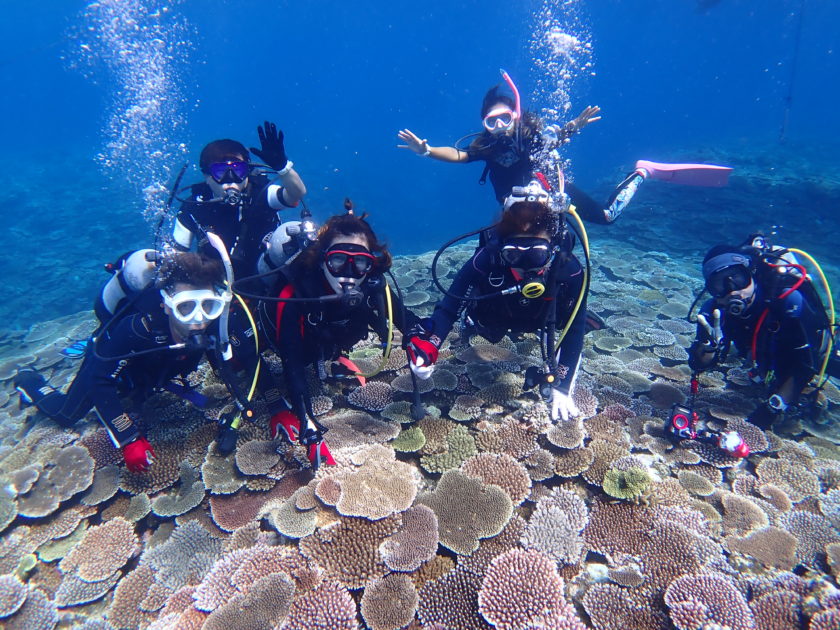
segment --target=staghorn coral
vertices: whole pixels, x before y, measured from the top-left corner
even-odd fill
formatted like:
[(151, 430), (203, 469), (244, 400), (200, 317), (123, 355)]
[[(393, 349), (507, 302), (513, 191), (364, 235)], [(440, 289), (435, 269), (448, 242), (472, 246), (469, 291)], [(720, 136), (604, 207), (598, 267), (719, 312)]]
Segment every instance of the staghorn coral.
[(679, 630), (695, 630), (702, 623), (714, 622), (728, 627), (732, 630), (756, 630), (755, 622), (752, 612), (743, 596), (730, 580), (720, 575), (684, 575), (671, 582), (665, 592), (664, 599), (670, 610), (669, 616)]
[(729, 551), (743, 554), (752, 557), (765, 566), (789, 570), (795, 566), (796, 562), (797, 539), (787, 531), (773, 526), (769, 526), (756, 530), (743, 537), (733, 536), (726, 537), (725, 544)]
[(615, 498), (622, 499), (636, 499), (646, 493), (651, 483), (651, 477), (644, 468), (632, 467), (626, 470), (619, 470), (615, 468), (608, 470), (604, 476), (603, 483), (603, 489), (605, 493)]
[(514, 506), (521, 505), (530, 493), (531, 481), (526, 467), (507, 454), (482, 453), (471, 457), (464, 462), (460, 468), (461, 472), (481, 480), (486, 484), (494, 484), (500, 487), (508, 494)]
[(414, 618), (419, 599), (416, 588), (408, 576), (399, 574), (390, 574), (371, 583), (365, 590), (361, 600), (361, 614), (366, 623), (371, 630), (398, 630), (408, 625)]
[(274, 627), (285, 619), (290, 607), (295, 590), (295, 586), (285, 574), (279, 573), (263, 577), (256, 581), (246, 593), (233, 596), (228, 602), (211, 613), (202, 626), (203, 630), (228, 630), (232, 627), (242, 630), (263, 630)]
[(512, 516), (512, 504), (508, 495), (498, 486), (488, 485), (459, 471), (450, 470), (445, 472), (432, 492), (425, 493), (418, 497), (417, 503), (431, 507), (438, 519), (440, 543), (457, 554), (470, 555), (478, 546), (478, 539), (497, 535)]
[(358, 630), (356, 604), (348, 591), (336, 582), (327, 581), (320, 584), (314, 588), (296, 596), (292, 603), (287, 617), (277, 630)]
[(384, 410), (388, 404), (393, 401), (393, 388), (386, 383), (374, 381), (358, 387), (349, 394), (347, 399), (350, 404), (370, 412), (376, 412)]
[(568, 630), (585, 630), (585, 626), (578, 618), (573, 607), (564, 600), (563, 593), (563, 580), (557, 573), (554, 563), (546, 556), (536, 551), (524, 551), (514, 549), (501, 554), (490, 563), (478, 596), (479, 613), (498, 630), (523, 630), (537, 626), (561, 628)]
[(8, 617), (18, 611), (24, 603), (28, 594), (28, 588), (13, 575), (2, 575), (0, 578), (0, 619)]
[(397, 515), (391, 515), (376, 521), (370, 521), (364, 518), (342, 517), (337, 521), (319, 529), (312, 534), (301, 539), (299, 546), (301, 553), (314, 562), (325, 571), (327, 578), (335, 580), (350, 589), (363, 588), (372, 581), (385, 575), (388, 571), (379, 554), (379, 547), (386, 538), (398, 530), (402, 519)]
[(178, 488), (170, 493), (160, 495), (151, 502), (151, 509), (155, 514), (164, 518), (182, 515), (199, 505), (205, 496), (205, 488), (195, 469), (189, 463), (183, 462), (181, 466)]
[(138, 543), (133, 524), (121, 518), (115, 518), (101, 525), (92, 527), (86, 531), (80, 543), (60, 563), (60, 569), (65, 573), (75, 572), (81, 580), (95, 582), (107, 579), (127, 563), (137, 550)]
[(405, 511), (402, 515), (402, 524), (396, 532), (384, 540), (379, 547), (379, 552), (384, 563), (390, 570), (408, 572), (415, 571), (425, 562), (429, 561), (434, 557), (438, 547), (438, 521), (434, 512), (428, 507), (424, 505), (416, 505)]
[(441, 628), (448, 630), (489, 630), (490, 626), (479, 613), (477, 592), (480, 584), (479, 579), (471, 574), (457, 568), (442, 576), (427, 582), (420, 589), (417, 616), (424, 627)]

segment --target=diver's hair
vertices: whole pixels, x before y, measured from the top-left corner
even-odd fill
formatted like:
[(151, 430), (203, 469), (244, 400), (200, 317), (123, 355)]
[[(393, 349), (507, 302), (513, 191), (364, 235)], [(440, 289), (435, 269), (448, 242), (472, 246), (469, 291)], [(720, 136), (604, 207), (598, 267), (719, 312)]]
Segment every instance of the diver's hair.
[(385, 273), (390, 269), (392, 262), (392, 257), (385, 243), (379, 241), (366, 219), (367, 212), (360, 216), (349, 214), (335, 215), (324, 223), (319, 230), (316, 240), (306, 249), (302, 252), (292, 264), (292, 268), (298, 270), (311, 270), (319, 267), (322, 261), (326, 246), (339, 235), (350, 236), (359, 234), (365, 237), (368, 244), (368, 248), (377, 259), (370, 273)]
[(483, 119), (495, 104), (501, 103), (506, 104), (512, 111), (515, 106), (515, 100), (503, 92), (503, 88), (502, 84), (495, 85), (485, 94), (481, 108), (481, 118)]
[(168, 291), (174, 288), (176, 284), (180, 283), (192, 285), (198, 287), (218, 287), (224, 284), (225, 274), (223, 265), (218, 258), (211, 258), (203, 254), (191, 252), (176, 252), (166, 256), (158, 271), (157, 286)]
[(550, 207), (545, 203), (537, 201), (521, 201), (511, 205), (509, 209), (503, 212), (497, 228), (497, 232), (500, 238), (504, 239), (516, 234), (536, 234), (542, 232), (547, 232), (551, 235), (555, 226)]
[(219, 139), (211, 142), (204, 147), (200, 154), (199, 165), (202, 172), (206, 173), (210, 164), (227, 161), (244, 159), (246, 162), (250, 160), (250, 154), (243, 144), (237, 141), (229, 139)]

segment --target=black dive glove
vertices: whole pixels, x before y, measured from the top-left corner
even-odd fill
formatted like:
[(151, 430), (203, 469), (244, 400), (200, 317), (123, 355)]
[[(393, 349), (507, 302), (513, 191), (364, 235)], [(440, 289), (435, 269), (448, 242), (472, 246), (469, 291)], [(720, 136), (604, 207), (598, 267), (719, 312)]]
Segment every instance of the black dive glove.
[(262, 161), (273, 169), (280, 171), (286, 167), (288, 160), (284, 145), (284, 135), (282, 131), (277, 129), (275, 124), (265, 120), (264, 125), (258, 126), (257, 130), (261, 146), (259, 150), (253, 147), (249, 148), (251, 152), (262, 160)]

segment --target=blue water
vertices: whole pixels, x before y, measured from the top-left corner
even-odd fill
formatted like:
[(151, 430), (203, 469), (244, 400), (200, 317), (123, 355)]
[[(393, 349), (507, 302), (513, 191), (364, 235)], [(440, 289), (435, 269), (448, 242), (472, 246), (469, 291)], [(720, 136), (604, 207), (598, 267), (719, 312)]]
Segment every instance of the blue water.
[[(350, 196), (400, 254), (427, 251), (454, 235), (490, 221), (496, 210), (491, 189), (477, 186), (481, 165), (455, 166), (419, 159), (397, 147), (396, 131), (406, 126), (440, 146), (478, 129), (480, 100), (504, 66), (519, 83), (526, 105), (537, 110), (551, 105), (533, 95), (545, 91), (546, 79), (534, 57), (545, 37), (537, 15), (547, 15), (591, 46), (591, 57), (576, 52), (571, 67), (570, 117), (589, 103), (601, 105), (604, 118), (576, 137), (566, 152), (577, 184), (602, 200), (638, 158), (668, 161), (716, 160), (737, 167), (729, 190), (701, 190), (646, 184), (625, 216), (610, 228), (592, 228), (592, 238), (607, 234), (675, 253), (699, 253), (720, 240), (740, 240), (747, 230), (781, 225), (778, 239), (813, 251), (829, 266), (840, 264), (834, 248), (840, 193), (840, 119), (836, 116), (840, 54), (836, 35), (840, 4), (816, 0), (748, 1), (636, 0), (407, 2), (258, 2), (251, 0), (154, 3), (142, 0), (138, 29), (122, 54), (101, 43), (103, 4), (45, 0), (36, 5), (8, 2), (0, 28), (0, 71), (5, 89), (0, 111), (3, 140), (10, 149), (5, 168), (5, 228), (0, 235), (7, 294), (0, 308), (4, 326), (23, 329), (33, 322), (89, 308), (103, 276), (101, 264), (134, 247), (149, 244), (152, 230), (142, 189), (157, 176), (167, 186), (185, 158), (195, 159), (203, 143), (227, 136), (256, 144), (255, 125), (269, 118), (285, 129), (288, 152), (309, 188), (309, 205), (321, 219), (340, 210), (343, 197)], [(129, 136), (110, 168), (100, 158), (126, 129), (109, 121), (136, 96), (136, 77), (157, 36), (166, 48), (162, 72), (172, 81), (159, 90), (165, 112)], [(798, 56), (794, 56), (798, 20), (804, 6)], [(783, 143), (779, 141), (789, 92), (791, 96)]]

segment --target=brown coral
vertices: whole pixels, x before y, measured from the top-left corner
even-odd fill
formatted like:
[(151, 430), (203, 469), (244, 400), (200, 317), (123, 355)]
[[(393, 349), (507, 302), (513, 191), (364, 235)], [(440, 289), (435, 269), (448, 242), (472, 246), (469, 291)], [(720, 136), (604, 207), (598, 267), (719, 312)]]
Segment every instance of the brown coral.
[(357, 630), (358, 626), (356, 619), (357, 613), (356, 605), (350, 593), (340, 585), (334, 582), (327, 581), (304, 593), (295, 597), (293, 601), (286, 620), (279, 626), (277, 630)]
[(434, 511), (438, 518), (440, 543), (453, 551), (462, 555), (470, 555), (478, 546), (478, 539), (498, 534), (511, 517), (513, 507), (509, 497), (500, 487), (493, 485), (487, 485), (476, 479), (458, 471), (451, 470), (444, 473), (434, 491), (421, 495), (416, 503), (426, 505)]
[(425, 562), (430, 561), (434, 557), (438, 547), (438, 522), (435, 513), (428, 507), (424, 505), (416, 505), (402, 514), (402, 524), (397, 532), (384, 540), (379, 549), (382, 559), (387, 567), (395, 571), (415, 571)]
[(365, 590), (361, 600), (361, 610), (362, 616), (371, 630), (398, 630), (408, 625), (414, 618), (419, 598), (415, 587), (409, 576), (398, 574), (390, 574), (371, 583)]
[(137, 550), (138, 540), (132, 523), (120, 518), (115, 518), (101, 525), (92, 527), (86, 531), (80, 543), (60, 563), (61, 570), (66, 573), (75, 572), (83, 581), (94, 582), (104, 580), (122, 568)]
[(754, 531), (743, 537), (730, 536), (725, 539), (726, 545), (731, 552), (736, 552), (751, 556), (766, 566), (789, 570), (796, 565), (796, 556), (797, 540), (793, 535), (782, 529), (770, 526)]
[(507, 454), (482, 453), (471, 457), (462, 464), (461, 471), (470, 476), (480, 479), (487, 484), (494, 484), (502, 488), (508, 495), (515, 506), (520, 505), (530, 493), (531, 485), (531, 480), (525, 467)]
[(664, 599), (670, 610), (670, 617), (679, 630), (696, 630), (700, 623), (713, 622), (726, 626), (734, 630), (752, 630), (756, 629), (754, 617), (744, 597), (727, 578), (717, 575), (684, 575), (671, 582), (665, 593)]
[(477, 592), (481, 580), (470, 574), (457, 568), (442, 576), (426, 582), (419, 591), (418, 618), (424, 627), (441, 628), (448, 630), (489, 630), (490, 626), (479, 613)]
[(374, 580), (385, 575), (388, 571), (379, 554), (379, 548), (383, 541), (398, 530), (400, 523), (399, 515), (392, 515), (376, 521), (371, 521), (363, 518), (343, 517), (338, 521), (320, 529), (301, 540), (299, 546), (301, 553), (324, 569), (328, 578), (336, 580), (348, 588), (355, 589), (362, 588)]
[(514, 549), (504, 553), (492, 561), (484, 578), (478, 597), (479, 612), (487, 621), (500, 630), (523, 630), (539, 625), (546, 627), (560, 627), (570, 630), (586, 630), (584, 624), (578, 619), (573, 607), (565, 601), (563, 594), (563, 579), (558, 575), (553, 561), (539, 552)]

